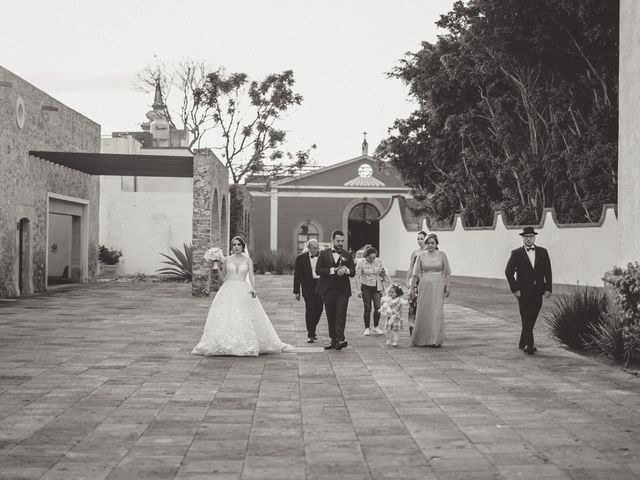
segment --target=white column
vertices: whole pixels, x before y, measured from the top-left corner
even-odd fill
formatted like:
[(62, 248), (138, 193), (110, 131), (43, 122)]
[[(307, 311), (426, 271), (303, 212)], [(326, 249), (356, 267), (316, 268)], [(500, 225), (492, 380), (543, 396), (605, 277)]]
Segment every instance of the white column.
[(272, 189), (270, 197), (270, 249), (277, 250), (278, 234), (278, 193), (277, 189)]
[(628, 262), (640, 260), (640, 222), (637, 215), (640, 210), (640, 124), (638, 114), (640, 110), (640, 30), (636, 27), (640, 21), (640, 4), (635, 0), (622, 0), (620, 4), (619, 91), (619, 143), (618, 182), (618, 218), (621, 228), (620, 263), (624, 265)]

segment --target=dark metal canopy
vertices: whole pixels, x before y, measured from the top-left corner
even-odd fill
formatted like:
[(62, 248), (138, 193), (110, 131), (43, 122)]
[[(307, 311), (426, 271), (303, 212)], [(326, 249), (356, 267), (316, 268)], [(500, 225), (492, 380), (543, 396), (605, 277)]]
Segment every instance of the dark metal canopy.
[(193, 156), (142, 155), (136, 154), (123, 154), (101, 153), (35, 151), (29, 151), (30, 155), (92, 175), (137, 176), (172, 177), (180, 177), (193, 178)]

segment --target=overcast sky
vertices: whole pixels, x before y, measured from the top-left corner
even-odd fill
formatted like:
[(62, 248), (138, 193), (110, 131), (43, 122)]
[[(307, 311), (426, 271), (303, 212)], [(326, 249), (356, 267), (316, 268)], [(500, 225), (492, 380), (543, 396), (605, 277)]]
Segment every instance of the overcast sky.
[(450, 10), (453, 0), (264, 0), (208, 1), (142, 0), (132, 1), (58, 0), (3, 1), (0, 16), (0, 64), (72, 108), (100, 124), (103, 136), (115, 131), (138, 130), (153, 99), (133, 89), (132, 82), (136, 73), (157, 58), (165, 62), (174, 62), (186, 58), (202, 59), (232, 71), (243, 71), (256, 80), (270, 73), (293, 69), (296, 79), (296, 90), (304, 96), (303, 104), (291, 111), (283, 124), (288, 136), (285, 148), (295, 151), (315, 143), (318, 147), (312, 157), (321, 165), (329, 165), (359, 155), (363, 131), (367, 130), (371, 153), (384, 136), (395, 118), (407, 116), (415, 107), (407, 98), (407, 89), (399, 80), (387, 78), (385, 72), (390, 71), (407, 52), (419, 49), (421, 41), (433, 42), (442, 32), (433, 23)]

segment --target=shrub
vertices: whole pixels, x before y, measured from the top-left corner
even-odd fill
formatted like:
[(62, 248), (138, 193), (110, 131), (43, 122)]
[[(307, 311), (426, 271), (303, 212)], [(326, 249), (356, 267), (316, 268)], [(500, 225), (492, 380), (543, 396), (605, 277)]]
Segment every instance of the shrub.
[(549, 326), (553, 335), (571, 348), (579, 350), (588, 347), (596, 329), (603, 321), (603, 316), (608, 310), (608, 301), (605, 293), (595, 288), (585, 287), (577, 287), (569, 294), (558, 297), (553, 305), (545, 316), (545, 321)]
[(273, 256), (274, 272), (276, 274), (284, 274), (293, 272), (295, 267), (295, 258), (291, 252), (282, 250), (279, 250), (270, 252)]
[(604, 327), (596, 331), (591, 342), (604, 353), (613, 358), (626, 364), (640, 362), (640, 265), (636, 262), (628, 264), (626, 268), (616, 267), (605, 274), (604, 280), (611, 288), (613, 295), (613, 300), (618, 310), (617, 314), (608, 319)]
[(193, 261), (192, 253), (193, 251), (191, 244), (183, 244), (184, 253), (177, 248), (172, 246), (171, 249), (175, 258), (162, 253), (159, 254), (168, 259), (161, 263), (171, 265), (157, 270), (157, 272), (164, 275), (168, 275), (177, 279), (188, 281), (192, 281)]
[(252, 257), (254, 268), (254, 272), (257, 273), (263, 274), (266, 272), (270, 272), (274, 270), (273, 260), (269, 252), (265, 251), (260, 251), (253, 255)]
[(254, 272), (259, 273), (271, 272), (277, 274), (289, 273), (293, 272), (295, 264), (295, 257), (291, 252), (282, 250), (272, 250), (268, 251), (258, 251), (252, 258), (254, 266)]
[(117, 250), (109, 248), (103, 245), (99, 245), (98, 250), (98, 260), (105, 265), (115, 265), (119, 262), (119, 258), (123, 256), (122, 251)]
[(611, 286), (614, 292), (614, 302), (621, 312), (623, 324), (626, 326), (633, 324), (637, 324), (640, 319), (640, 266), (636, 261), (634, 264), (629, 263), (626, 269), (619, 267), (615, 267), (610, 271), (605, 274), (604, 281)]
[(601, 324), (595, 327), (589, 343), (594, 349), (619, 362), (625, 362), (625, 350), (623, 332), (623, 326), (620, 316), (613, 314), (608, 314), (603, 316), (603, 320)]

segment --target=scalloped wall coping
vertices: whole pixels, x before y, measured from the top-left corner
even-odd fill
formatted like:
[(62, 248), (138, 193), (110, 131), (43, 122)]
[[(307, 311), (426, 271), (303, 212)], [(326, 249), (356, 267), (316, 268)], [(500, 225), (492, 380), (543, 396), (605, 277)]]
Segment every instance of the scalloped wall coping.
[[(520, 247), (523, 243), (519, 234), (524, 225), (505, 225), (501, 211), (495, 213), (493, 225), (484, 227), (465, 227), (460, 215), (456, 216), (450, 228), (430, 228), (425, 218), (420, 218), (420, 227), (408, 219), (406, 199), (401, 196), (394, 196), (390, 205), (380, 216), (380, 248), (381, 256), (388, 270), (394, 272), (406, 272), (411, 251), (417, 248), (416, 233), (421, 230), (438, 234), (440, 242), (440, 249), (448, 254), (454, 275), (478, 278), (503, 279), (505, 266), (512, 249)], [(619, 252), (622, 244), (620, 223), (618, 219), (615, 205), (603, 205), (602, 215), (597, 223), (583, 224), (557, 224), (554, 209), (545, 209), (540, 222), (532, 226), (538, 231), (537, 244), (549, 250), (554, 272), (554, 283), (602, 286), (602, 277), (607, 270), (619, 263)]]

